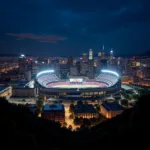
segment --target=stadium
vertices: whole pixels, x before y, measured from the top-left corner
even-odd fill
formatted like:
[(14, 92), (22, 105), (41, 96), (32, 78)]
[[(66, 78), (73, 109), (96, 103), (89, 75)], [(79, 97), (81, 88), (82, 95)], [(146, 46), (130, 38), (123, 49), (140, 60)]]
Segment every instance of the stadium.
[(93, 79), (87, 79), (79, 77), (72, 77), (68, 79), (64, 80), (60, 79), (55, 73), (54, 70), (46, 70), (38, 73), (36, 77), (36, 82), (38, 83), (39, 87), (39, 93), (40, 95), (44, 95), (48, 97), (63, 98), (67, 98), (72, 99), (77, 97), (84, 98), (97, 97), (101, 97), (105, 95), (108, 95), (114, 93), (116, 93), (121, 90), (120, 89), (121, 85), (120, 78), (118, 73), (110, 70), (101, 70), (100, 74), (95, 78)]

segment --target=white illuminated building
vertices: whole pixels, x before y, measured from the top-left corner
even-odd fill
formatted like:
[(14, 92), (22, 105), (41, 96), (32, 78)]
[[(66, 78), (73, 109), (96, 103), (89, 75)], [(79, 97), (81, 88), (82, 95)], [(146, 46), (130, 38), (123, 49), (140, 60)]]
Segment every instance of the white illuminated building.
[(113, 50), (111, 48), (110, 53), (110, 58), (113, 58)]
[(93, 58), (93, 52), (91, 48), (89, 51), (89, 60), (92, 60)]

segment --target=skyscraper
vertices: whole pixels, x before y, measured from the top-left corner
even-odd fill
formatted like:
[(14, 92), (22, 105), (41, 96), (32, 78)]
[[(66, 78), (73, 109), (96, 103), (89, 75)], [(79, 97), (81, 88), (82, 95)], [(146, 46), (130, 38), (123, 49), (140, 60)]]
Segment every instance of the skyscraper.
[(73, 65), (73, 57), (69, 56), (71, 57), (68, 57), (67, 63), (69, 67)]
[(102, 53), (101, 55), (103, 59), (105, 56), (104, 46), (103, 44)]
[(88, 54), (84, 53), (82, 55), (82, 62), (86, 62), (87, 60), (87, 56), (86, 55)]
[(113, 50), (111, 48), (110, 53), (110, 60), (114, 59), (113, 58)]
[(93, 58), (93, 52), (91, 48), (89, 51), (89, 60), (92, 60)]
[(100, 51), (98, 54), (98, 57), (101, 57), (102, 55)]
[(19, 74), (24, 74), (25, 73), (26, 65), (26, 58), (24, 54), (21, 54), (18, 60), (19, 66)]
[(94, 60), (92, 59), (93, 60), (89, 60), (89, 76), (88, 74), (89, 78), (93, 78), (94, 76)]
[(93, 78), (94, 76), (94, 66), (93, 53), (92, 49), (90, 49), (89, 52), (89, 78)]

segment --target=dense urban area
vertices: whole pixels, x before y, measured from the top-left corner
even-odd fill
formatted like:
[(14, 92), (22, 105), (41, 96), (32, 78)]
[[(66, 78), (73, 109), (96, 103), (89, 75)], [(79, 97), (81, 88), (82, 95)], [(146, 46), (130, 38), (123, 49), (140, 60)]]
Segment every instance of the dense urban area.
[[(102, 132), (100, 139), (105, 140), (106, 129), (111, 123), (113, 129), (118, 121), (119, 126), (122, 122), (119, 117), (123, 116), (124, 120), (133, 110), (140, 103), (145, 103), (137, 101), (143, 99), (142, 95), (149, 94), (150, 88), (150, 58), (147, 56), (137, 56), (125, 58), (121, 57), (115, 57), (112, 49), (109, 55), (105, 54), (104, 45), (102, 49), (96, 57), (91, 48), (88, 53), (83, 53), (82, 57), (46, 57), (42, 55), (38, 57), (25, 56), (25, 53), (17, 57), (4, 56), (0, 57), (0, 95), (1, 99), (0, 102), (2, 107), (1, 112), (6, 118), (1, 119), (5, 121), (1, 125), (8, 123), (5, 127), (7, 128), (8, 124), (12, 125), (8, 128), (10, 130), (24, 124), (23, 128), (28, 128), (24, 130), (30, 130), (30, 126), (34, 133), (41, 128), (45, 128), (40, 134), (47, 137), (49, 135), (43, 135), (48, 129), (47, 134), (52, 132), (52, 136), (50, 138), (53, 142), (52, 147), (54, 147), (54, 139), (58, 136), (54, 134), (64, 133), (70, 143), (69, 136), (73, 136), (73, 140), (80, 144), (79, 139), (82, 139), (83, 145), (93, 137), (98, 135), (94, 135), (88, 131), (90, 130), (93, 132)], [(32, 143), (31, 145), (35, 147), (37, 146), (37, 142), (32, 135), (22, 135), (15, 133), (15, 137), (25, 137)], [(98, 130), (100, 126), (105, 131), (103, 132)], [(89, 139), (86, 138), (86, 134), (91, 134)], [(58, 141), (63, 138), (61, 134)], [(43, 141), (38, 145), (43, 146)], [(13, 119), (7, 121), (7, 117)], [(91, 142), (96, 144), (97, 140)], [(32, 121), (29, 125), (27, 121)], [(34, 130), (32, 126), (37, 126)], [(111, 136), (109, 137), (106, 136), (108, 141)], [(112, 134), (113, 130), (109, 128)], [(19, 119), (21, 124), (18, 123)], [(39, 139), (43, 137), (38, 137)]]

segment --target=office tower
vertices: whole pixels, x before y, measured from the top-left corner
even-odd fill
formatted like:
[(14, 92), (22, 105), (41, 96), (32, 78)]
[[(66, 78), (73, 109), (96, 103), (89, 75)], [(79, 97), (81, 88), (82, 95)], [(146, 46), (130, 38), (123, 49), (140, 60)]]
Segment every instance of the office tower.
[(113, 58), (113, 50), (111, 48), (110, 53), (110, 60), (114, 59)]
[(92, 60), (93, 58), (93, 52), (91, 48), (89, 51), (89, 60)]
[(77, 63), (76, 61), (76, 65), (78, 74), (80, 74), (81, 70), (81, 63), (78, 61)]
[(25, 73), (26, 65), (26, 58), (24, 54), (20, 55), (20, 56), (18, 60), (19, 68), (19, 74), (24, 74)]
[(82, 62), (81, 65), (81, 74), (86, 75), (87, 75), (87, 74), (89, 70), (89, 65), (87, 60), (86, 62)]
[(102, 55), (102, 53), (100, 51), (98, 54), (98, 57), (101, 57)]
[(93, 60), (89, 60), (88, 65), (89, 63), (89, 78), (94, 78), (94, 60), (92, 59)]
[(103, 46), (101, 56), (104, 60), (105, 55), (104, 46), (103, 44)]
[(87, 55), (88, 54), (84, 53), (82, 55), (82, 62), (86, 62), (87, 60)]
[(67, 64), (70, 66), (74, 65), (73, 64), (73, 57), (69, 56), (71, 57), (68, 57)]

